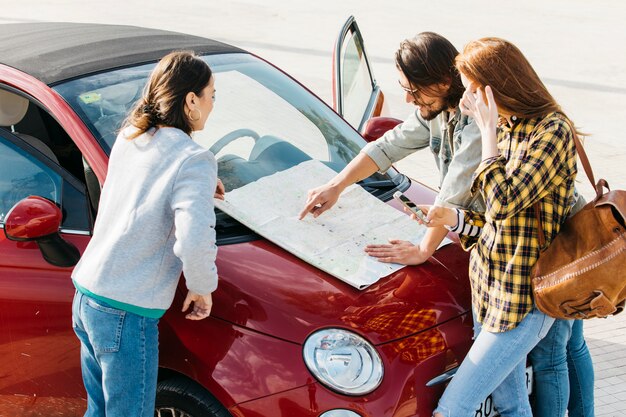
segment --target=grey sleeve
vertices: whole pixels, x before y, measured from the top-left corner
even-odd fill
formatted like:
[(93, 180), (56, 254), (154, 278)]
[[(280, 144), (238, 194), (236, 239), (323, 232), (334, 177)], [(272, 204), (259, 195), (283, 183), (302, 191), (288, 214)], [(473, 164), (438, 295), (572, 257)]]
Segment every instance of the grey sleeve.
[(418, 150), (429, 146), (430, 142), (430, 129), (427, 122), (418, 116), (418, 111), (416, 110), (402, 123), (386, 133), (380, 138), (374, 142), (369, 143), (360, 151), (367, 154), (378, 166), (379, 172), (383, 173), (389, 169), (392, 164), (402, 159)]
[(449, 165), (447, 173), (442, 182), (439, 193), (436, 199), (436, 205), (459, 208), (469, 208), (476, 199), (480, 198), (480, 194), (472, 195), (471, 191), (472, 179), (474, 173), (481, 161), (482, 150), (481, 135), (480, 131), (475, 121), (469, 118), (464, 118), (459, 122), (464, 124), (459, 132), (455, 133), (461, 135), (459, 145), (455, 152)]
[(214, 291), (217, 287), (217, 271), (215, 263), (217, 252), (215, 241), (215, 222), (214, 203), (213, 198), (217, 181), (217, 168), (214, 156), (210, 152), (206, 151), (189, 157), (181, 166), (174, 185), (171, 203), (175, 218), (175, 236), (174, 253), (183, 263), (183, 272), (188, 290), (192, 291), (201, 295), (206, 295)]

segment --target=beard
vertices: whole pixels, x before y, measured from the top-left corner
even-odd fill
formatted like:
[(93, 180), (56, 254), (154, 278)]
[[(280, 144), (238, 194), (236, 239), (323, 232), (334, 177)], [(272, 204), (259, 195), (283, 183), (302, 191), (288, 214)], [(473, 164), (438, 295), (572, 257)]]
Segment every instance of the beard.
[(430, 121), (436, 118), (440, 113), (448, 108), (447, 104), (445, 102), (441, 102), (435, 107), (423, 108), (419, 108), (420, 115), (424, 120), (429, 121)]

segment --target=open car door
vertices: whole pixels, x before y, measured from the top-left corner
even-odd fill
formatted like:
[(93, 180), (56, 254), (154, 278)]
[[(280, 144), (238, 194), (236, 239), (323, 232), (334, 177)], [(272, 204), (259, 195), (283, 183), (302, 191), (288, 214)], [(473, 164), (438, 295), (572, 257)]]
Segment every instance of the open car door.
[(333, 57), (333, 108), (339, 114), (358, 131), (362, 132), (365, 124), (371, 117), (380, 115), (383, 107), (384, 97), (382, 92), (377, 84), (365, 50), (362, 37), (354, 17), (350, 16), (343, 26), (337, 39)]

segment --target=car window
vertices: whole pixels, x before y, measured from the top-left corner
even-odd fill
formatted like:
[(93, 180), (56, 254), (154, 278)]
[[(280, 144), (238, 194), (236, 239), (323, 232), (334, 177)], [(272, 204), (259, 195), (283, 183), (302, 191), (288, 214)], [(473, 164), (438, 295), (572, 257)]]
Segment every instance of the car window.
[[(0, 222), (3, 222), (8, 212), (17, 202), (31, 195), (37, 195), (51, 200), (60, 206), (63, 214), (61, 229), (77, 231), (90, 231), (90, 225), (86, 193), (83, 186), (68, 173), (61, 175), (62, 169), (54, 164), (48, 157), (16, 138), (9, 140), (9, 135), (0, 136)], [(21, 146), (16, 145), (21, 142)]]
[(0, 138), (0, 221), (4, 221), (6, 214), (19, 201), (31, 195), (38, 195), (49, 199), (60, 205), (61, 202), (62, 179), (53, 170), (43, 163), (4, 138)]
[[(262, 152), (263, 142), (274, 143), (280, 140), (286, 140), (311, 158), (329, 161), (329, 150), (322, 131), (302, 112), (274, 91), (248, 75), (233, 69), (216, 73), (217, 103), (203, 130), (194, 134), (196, 141), (206, 147), (210, 147), (226, 135), (239, 130), (241, 135), (231, 135), (232, 140), (219, 145), (220, 149), (216, 154), (217, 158), (226, 153), (234, 153), (246, 159), (253, 158)], [(248, 138), (248, 141), (239, 141), (238, 137)], [(260, 139), (268, 135), (272, 138)], [(237, 93), (243, 89), (245, 94)]]
[(348, 122), (358, 130), (363, 132), (365, 123), (372, 117), (380, 115), (384, 101), (384, 97), (375, 80), (364, 46), (363, 39), (355, 18), (350, 16), (341, 29), (337, 38), (333, 60), (334, 73), (333, 88), (334, 108)]
[(350, 32), (345, 40), (341, 50), (341, 78), (342, 86), (341, 91), (343, 99), (343, 114), (345, 119), (355, 127), (359, 127), (366, 109), (369, 103), (373, 88), (368, 67), (359, 36), (355, 32)]
[[(216, 101), (214, 109), (203, 131), (193, 133), (193, 139), (217, 155), (218, 173), (228, 192), (266, 176), (284, 170), (311, 159), (319, 160), (337, 172), (341, 171), (360, 151), (366, 142), (348, 123), (323, 102), (291, 78), (265, 61), (245, 53), (203, 55), (215, 75)], [(155, 63), (117, 69), (65, 82), (54, 87), (85, 123), (108, 155), (127, 114), (139, 98)], [(391, 169), (385, 174), (377, 173), (365, 181), (367, 190), (383, 200), (390, 199), (396, 185), (407, 186), (406, 179)], [(219, 211), (217, 220), (218, 242), (234, 242), (249, 231)]]
[(64, 98), (85, 123), (108, 155), (126, 116), (136, 101), (141, 97), (141, 93), (155, 64), (152, 63), (135, 67), (119, 69), (74, 80), (54, 87)]
[(258, 59), (246, 54), (230, 54), (205, 57), (215, 72), (217, 94), (214, 112), (209, 118), (203, 131), (196, 134), (198, 142), (215, 152), (218, 162), (218, 172), (227, 189), (234, 189), (265, 176), (284, 170), (311, 159), (319, 160), (337, 172), (344, 168), (358, 153), (365, 144), (363, 138), (329, 107), (281, 71)]
[[(239, 53), (203, 56), (215, 73), (216, 104), (204, 130), (193, 135), (197, 142), (212, 150), (218, 160), (219, 174), (228, 191), (265, 176), (288, 168), (309, 159), (318, 159), (338, 172), (356, 156), (365, 143), (362, 137), (329, 107), (281, 71), (252, 55)], [(155, 64), (148, 64), (135, 67), (119, 69), (74, 80), (54, 87), (83, 119), (107, 152), (111, 149), (117, 133), (130, 109), (139, 98), (149, 75)]]

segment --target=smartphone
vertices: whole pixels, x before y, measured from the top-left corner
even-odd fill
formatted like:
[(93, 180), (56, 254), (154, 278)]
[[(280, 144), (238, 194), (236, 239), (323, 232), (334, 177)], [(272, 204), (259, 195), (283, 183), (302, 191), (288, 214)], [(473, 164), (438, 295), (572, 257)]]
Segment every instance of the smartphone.
[(393, 195), (394, 198), (398, 200), (401, 204), (407, 208), (419, 218), (423, 222), (428, 225), (429, 221), (421, 210), (417, 207), (415, 203), (413, 202), (400, 191), (396, 191)]

